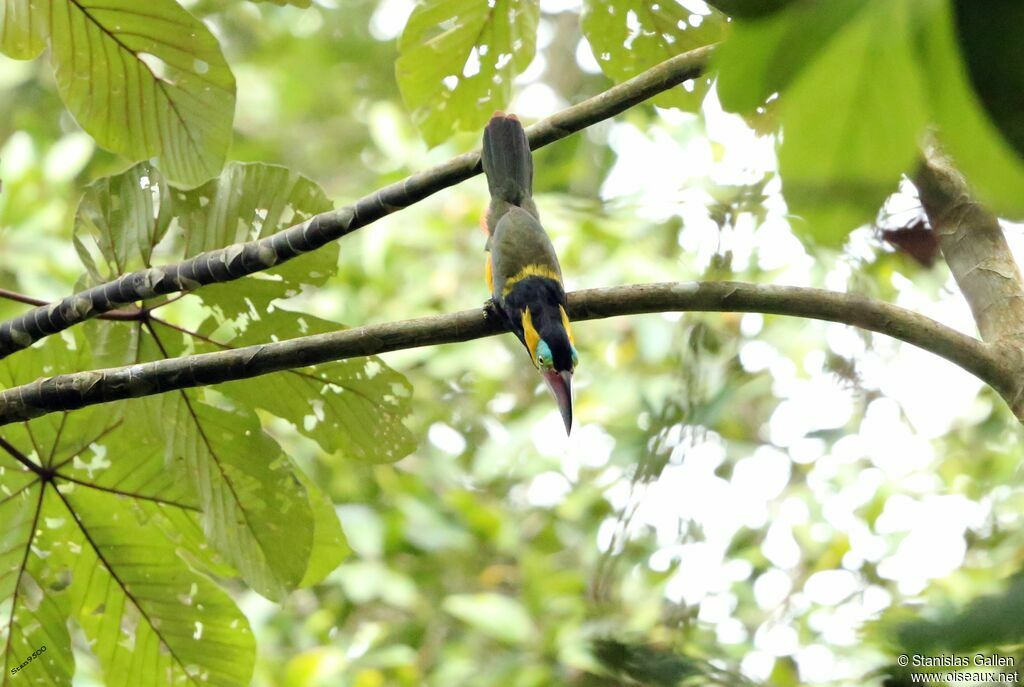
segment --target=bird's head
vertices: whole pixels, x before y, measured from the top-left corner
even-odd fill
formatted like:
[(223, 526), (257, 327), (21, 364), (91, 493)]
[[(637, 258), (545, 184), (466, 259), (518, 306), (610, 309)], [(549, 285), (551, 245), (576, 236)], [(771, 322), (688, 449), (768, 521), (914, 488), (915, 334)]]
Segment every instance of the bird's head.
[(539, 370), (557, 402), (567, 433), (572, 429), (572, 375), (578, 363), (578, 353), (575, 349), (570, 322), (564, 308), (560, 306), (541, 305), (525, 308), (522, 313), (523, 342), (529, 352), (534, 366)]

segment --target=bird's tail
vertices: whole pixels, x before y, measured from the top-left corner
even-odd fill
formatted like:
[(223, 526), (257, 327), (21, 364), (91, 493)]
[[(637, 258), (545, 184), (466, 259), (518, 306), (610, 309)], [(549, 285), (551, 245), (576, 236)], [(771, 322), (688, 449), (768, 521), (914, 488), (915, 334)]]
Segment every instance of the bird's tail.
[(484, 131), (482, 157), (483, 166), (492, 198), (501, 200), (513, 205), (522, 206), (532, 197), (533, 165), (529, 142), (522, 125), (515, 115), (507, 115), (501, 112), (495, 112)]

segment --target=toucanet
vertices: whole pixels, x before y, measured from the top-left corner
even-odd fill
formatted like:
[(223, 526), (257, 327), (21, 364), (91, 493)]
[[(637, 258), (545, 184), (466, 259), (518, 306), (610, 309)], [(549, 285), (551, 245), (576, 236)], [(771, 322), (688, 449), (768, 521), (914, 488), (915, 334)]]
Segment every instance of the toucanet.
[(553, 246), (539, 219), (537, 208), (532, 198), (533, 164), (528, 139), (517, 117), (497, 112), (484, 129), (482, 160), (491, 198), (484, 222), (488, 233), (486, 279), (492, 295), (487, 311), (496, 315), (521, 341), (556, 399), (567, 433), (572, 429), (572, 376), (578, 360), (566, 307), (566, 299), (559, 262)]

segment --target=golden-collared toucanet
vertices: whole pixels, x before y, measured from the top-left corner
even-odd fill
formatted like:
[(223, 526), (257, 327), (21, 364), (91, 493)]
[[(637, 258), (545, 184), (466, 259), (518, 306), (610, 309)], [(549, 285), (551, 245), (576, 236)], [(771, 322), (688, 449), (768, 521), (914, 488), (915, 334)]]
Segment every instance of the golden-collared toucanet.
[(532, 196), (533, 166), (529, 143), (522, 125), (516, 117), (497, 112), (484, 130), (482, 160), (491, 198), (484, 222), (488, 233), (486, 276), (492, 296), (489, 310), (497, 315), (525, 346), (533, 364), (540, 372), (555, 398), (568, 434), (572, 424), (572, 376), (578, 360), (566, 307), (566, 299), (558, 258), (547, 234), (541, 224)]

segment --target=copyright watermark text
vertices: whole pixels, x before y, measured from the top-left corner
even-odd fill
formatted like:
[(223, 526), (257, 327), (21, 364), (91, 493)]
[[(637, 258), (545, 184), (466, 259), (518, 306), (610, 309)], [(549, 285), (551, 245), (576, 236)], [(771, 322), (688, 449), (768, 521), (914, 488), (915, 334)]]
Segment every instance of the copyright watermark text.
[[(897, 664), (902, 667), (933, 669), (923, 672), (910, 672), (911, 683), (924, 685), (947, 684), (1017, 684), (1020, 678), (1019, 672), (1015, 668), (1015, 658), (1006, 655), (978, 653), (974, 654), (939, 654), (935, 655), (903, 654), (897, 657)], [(955, 669), (935, 671), (936, 668)]]
[(29, 656), (19, 665), (11, 669), (9, 674), (14, 675), (30, 664), (34, 660), (47, 651), (47, 646), (43, 645), (35, 651)]

